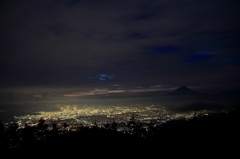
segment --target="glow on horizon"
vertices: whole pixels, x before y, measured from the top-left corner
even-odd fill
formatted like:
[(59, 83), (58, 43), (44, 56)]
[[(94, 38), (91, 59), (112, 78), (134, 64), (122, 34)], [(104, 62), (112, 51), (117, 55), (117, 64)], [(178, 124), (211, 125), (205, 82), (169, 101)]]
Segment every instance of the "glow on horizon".
[(66, 97), (79, 97), (83, 96), (100, 95), (106, 94), (123, 93), (135, 93), (148, 92), (161, 91), (163, 92), (171, 89), (167, 88), (140, 88), (138, 89), (129, 89), (113, 90), (108, 90), (104, 89), (104, 90), (95, 89), (94, 91), (82, 92), (76, 92), (65, 94), (63, 95)]

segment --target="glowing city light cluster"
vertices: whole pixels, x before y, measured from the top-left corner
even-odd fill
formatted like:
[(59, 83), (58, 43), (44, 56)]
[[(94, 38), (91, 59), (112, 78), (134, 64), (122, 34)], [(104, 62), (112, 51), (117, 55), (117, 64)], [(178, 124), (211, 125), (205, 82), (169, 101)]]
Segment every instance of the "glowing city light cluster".
[(143, 123), (148, 123), (153, 122), (156, 124), (160, 124), (167, 121), (175, 119), (183, 118), (188, 119), (193, 117), (198, 114), (202, 114), (207, 115), (209, 112), (209, 110), (204, 110), (196, 112), (180, 113), (172, 113), (164, 109), (164, 106), (156, 105), (132, 105), (128, 106), (120, 105), (111, 106), (97, 105), (64, 105), (58, 104), (59, 110), (57, 111), (49, 111), (51, 112), (40, 111), (33, 115), (15, 116), (15, 119), (18, 123), (20, 128), (25, 127), (26, 123), (33, 126), (36, 125), (40, 118), (43, 118), (46, 122), (46, 123), (50, 125), (54, 122), (59, 124), (66, 123), (71, 127), (76, 127), (80, 124), (87, 126), (91, 126), (94, 124), (103, 125), (107, 123), (112, 123), (113, 121), (119, 124), (124, 123), (123, 125), (127, 123), (133, 116), (136, 121)]

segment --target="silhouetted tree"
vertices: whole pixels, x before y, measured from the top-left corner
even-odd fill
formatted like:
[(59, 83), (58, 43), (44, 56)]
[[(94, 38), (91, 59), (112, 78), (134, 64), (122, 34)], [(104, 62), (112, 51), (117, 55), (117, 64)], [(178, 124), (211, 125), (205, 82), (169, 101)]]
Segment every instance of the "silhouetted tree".
[(129, 128), (130, 127), (134, 127), (132, 126), (136, 125), (136, 119), (134, 115), (133, 114), (127, 124)]
[(109, 123), (105, 123), (104, 126), (105, 129), (109, 129), (110, 128), (110, 124)]
[(64, 122), (63, 125), (64, 129), (66, 130), (68, 126), (68, 123)]
[(7, 136), (8, 139), (7, 139), (9, 142), (9, 148), (12, 149), (16, 147), (20, 141), (18, 129), (19, 127), (18, 123), (14, 122), (12, 123), (10, 123), (7, 129), (7, 132), (5, 133), (9, 134)]
[(43, 125), (45, 132), (48, 128), (50, 126), (46, 123), (45, 122), (44, 127)]
[(3, 122), (0, 122), (0, 151), (6, 151), (4, 150), (8, 149), (7, 142), (5, 135), (5, 127)]
[(5, 129), (4, 123), (0, 121), (0, 133), (3, 133)]
[(54, 121), (54, 123), (52, 123), (52, 130), (55, 131), (57, 130), (57, 125)]
[(8, 127), (9, 131), (13, 132), (17, 132), (18, 127), (19, 127), (18, 123), (14, 122), (12, 123), (10, 123)]
[(111, 125), (111, 130), (117, 130), (117, 124), (114, 120)]
[(35, 134), (40, 133), (36, 131), (35, 127), (34, 127), (27, 125), (26, 124), (25, 129), (24, 127), (21, 131), (21, 135), (22, 139), (21, 146), (26, 147), (30, 146), (34, 141), (35, 143), (36, 138), (35, 140)]
[(39, 120), (37, 125), (40, 130), (43, 131), (45, 127), (44, 126), (46, 120), (42, 119), (44, 118), (42, 116)]
[(136, 119), (134, 115), (133, 114), (127, 124), (128, 127), (131, 132), (134, 133), (136, 132), (136, 128), (137, 124)]
[(84, 127), (83, 124), (79, 124), (78, 129), (79, 131), (83, 130)]

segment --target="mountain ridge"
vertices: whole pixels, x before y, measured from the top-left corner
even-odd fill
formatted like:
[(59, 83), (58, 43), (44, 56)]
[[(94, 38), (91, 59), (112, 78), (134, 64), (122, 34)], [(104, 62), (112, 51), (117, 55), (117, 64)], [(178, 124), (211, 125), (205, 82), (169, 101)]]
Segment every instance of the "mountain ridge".
[(207, 94), (197, 91), (196, 91), (192, 89), (191, 89), (188, 87), (184, 85), (182, 86), (181, 86), (169, 93), (166, 94), (169, 95), (177, 96), (182, 95), (205, 95)]

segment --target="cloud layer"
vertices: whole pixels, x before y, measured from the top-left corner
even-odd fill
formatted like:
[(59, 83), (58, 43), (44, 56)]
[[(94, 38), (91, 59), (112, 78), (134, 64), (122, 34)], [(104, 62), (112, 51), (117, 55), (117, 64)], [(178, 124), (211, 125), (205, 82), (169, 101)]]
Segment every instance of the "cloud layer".
[(0, 80), (2, 86), (47, 85), (61, 86), (66, 85), (86, 86), (93, 87), (115, 84), (127, 86), (140, 86), (164, 84), (180, 85), (184, 84), (223, 87), (238, 87), (240, 58), (239, 55), (239, 31), (240, 25), (237, 15), (239, 15), (239, 3), (235, 1), (221, 0), (212, 1), (168, 0), (116, 1), (105, 0), (101, 1), (94, 0), (90, 2), (86, 0), (79, 1), (71, 0), (32, 1), (28, 0), (21, 1), (1, 1), (1, 24), (0, 33), (1, 71), (3, 76)]

